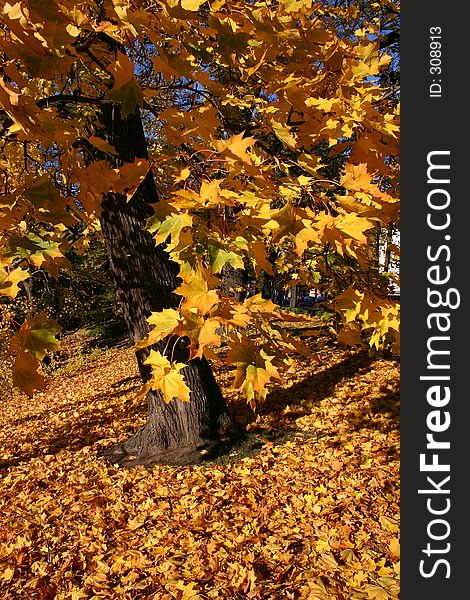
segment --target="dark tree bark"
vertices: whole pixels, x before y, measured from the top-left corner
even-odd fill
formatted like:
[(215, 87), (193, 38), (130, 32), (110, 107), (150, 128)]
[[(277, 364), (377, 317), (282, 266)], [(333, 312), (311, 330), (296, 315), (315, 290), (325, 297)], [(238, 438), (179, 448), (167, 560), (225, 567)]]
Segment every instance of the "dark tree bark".
[[(261, 292), (262, 298), (269, 300), (275, 300), (276, 292), (275, 283), (275, 279), (274, 275), (271, 275), (264, 270), (261, 275)], [(277, 256), (277, 252), (275, 250), (271, 250), (269, 256), (269, 261), (274, 267)]]
[(269, 300), (273, 300), (275, 295), (274, 280), (273, 276), (263, 271), (261, 275), (261, 294), (263, 299)]
[(227, 264), (222, 268), (221, 278), (222, 282), (220, 288), (223, 293), (241, 302), (246, 298), (247, 293), (248, 273), (246, 269), (234, 269), (231, 265)]
[[(152, 391), (147, 394), (148, 423), (128, 440), (103, 452), (104, 456), (111, 462), (129, 466), (139, 464), (149, 465), (157, 463), (177, 464), (194, 463), (221, 451), (226, 446), (231, 428), (231, 420), (227, 406), (206, 358), (189, 360), (189, 354), (184, 338), (168, 345), (174, 361), (187, 363), (182, 372), (191, 391), (189, 404), (176, 399), (168, 404), (164, 403), (159, 392)], [(124, 194), (109, 193), (103, 199), (100, 220), (110, 263), (117, 287), (117, 294), (130, 335), (130, 339), (134, 343), (144, 338), (150, 329), (146, 319), (151, 312), (178, 306), (179, 298), (174, 292), (179, 283), (177, 266), (161, 246), (156, 247), (152, 236), (145, 228), (145, 222), (152, 212), (150, 204), (159, 201), (153, 177), (150, 172), (128, 203)], [(137, 158), (147, 158), (147, 149), (141, 118), (138, 112), (123, 119), (115, 107), (105, 106), (102, 110), (102, 121), (107, 141), (115, 147), (122, 162), (130, 162)], [(144, 382), (149, 380), (152, 371), (144, 362), (151, 349), (142, 349), (136, 353), (140, 373)], [(152, 347), (163, 353), (166, 340)]]

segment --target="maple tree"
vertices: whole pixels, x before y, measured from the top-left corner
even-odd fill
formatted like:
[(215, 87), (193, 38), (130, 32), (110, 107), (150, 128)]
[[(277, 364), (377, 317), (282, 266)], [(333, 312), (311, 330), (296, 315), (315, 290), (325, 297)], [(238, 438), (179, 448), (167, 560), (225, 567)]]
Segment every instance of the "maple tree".
[[(392, 57), (381, 46), (380, 18), (361, 19), (346, 36), (344, 22), (354, 24), (362, 9), (306, 0), (258, 2), (183, 0), (110, 0), (56, 1), (24, 0), (15, 3), (1, 2), (0, 48), (4, 56), (0, 81), (1, 160), (3, 195), (0, 207), (0, 294), (14, 299), (33, 268), (46, 269), (54, 278), (67, 264), (66, 254), (72, 243), (86, 245), (87, 234), (101, 232), (144, 383), (138, 395), (147, 398), (150, 419), (144, 428), (109, 454), (110, 460), (130, 464), (166, 459), (193, 460), (230, 431), (230, 414), (207, 361), (221, 358), (213, 350), (225, 340), (228, 346), (224, 360), (236, 367), (234, 382), (253, 406), (266, 396), (266, 384), (281, 377), (293, 352), (309, 352), (281, 323), (303, 318), (281, 310), (260, 294), (243, 299), (221, 286), (225, 271), (253, 269), (256, 275), (288, 272), (289, 284), (322, 285), (341, 318), (340, 340), (350, 344), (369, 344), (378, 349), (398, 344), (399, 305), (388, 300), (378, 279), (371, 276), (370, 230), (398, 222), (398, 108), (379, 78)], [(25, 320), (10, 342), (15, 382), (29, 393), (45, 384), (37, 368), (46, 351), (56, 348), (57, 326), (38, 314)], [(249, 331), (261, 335), (262, 343), (250, 341)]]

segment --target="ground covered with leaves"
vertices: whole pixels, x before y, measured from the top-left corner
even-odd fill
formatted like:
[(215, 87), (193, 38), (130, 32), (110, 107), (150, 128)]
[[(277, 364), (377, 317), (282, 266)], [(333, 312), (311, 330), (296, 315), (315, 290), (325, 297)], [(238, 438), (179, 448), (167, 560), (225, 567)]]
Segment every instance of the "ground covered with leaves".
[(54, 371), (47, 389), (31, 398), (10, 393), (2, 401), (0, 452), (1, 483), (0, 588), (3, 598), (57, 599), (112, 598), (179, 600), (253, 598), (319, 600), (391, 600), (399, 597), (399, 485), (398, 360), (370, 357), (364, 352), (339, 347), (326, 333), (304, 339), (312, 347), (317, 360), (299, 359), (286, 385), (273, 387), (256, 417), (228, 387), (228, 371), (216, 371), (239, 423), (248, 428), (252, 452), (239, 451), (224, 462), (196, 466), (119, 469), (97, 457), (99, 450), (123, 439), (145, 422), (145, 409), (131, 400), (140, 382), (131, 348), (120, 346), (79, 359), (75, 356), (83, 350), (75, 339), (65, 363)]

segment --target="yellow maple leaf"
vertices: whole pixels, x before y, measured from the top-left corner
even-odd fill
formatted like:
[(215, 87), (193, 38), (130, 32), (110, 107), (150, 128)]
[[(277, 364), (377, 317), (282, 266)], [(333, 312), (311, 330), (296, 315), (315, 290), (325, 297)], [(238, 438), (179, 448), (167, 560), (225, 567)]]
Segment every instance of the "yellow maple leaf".
[(379, 516), (379, 521), (382, 526), (384, 530), (392, 532), (397, 532), (399, 528), (396, 519), (391, 518), (384, 515)]
[(389, 547), (391, 552), (395, 557), (399, 558), (400, 556), (400, 544), (399, 540), (395, 537), (393, 537), (390, 542)]
[(219, 301), (219, 296), (217, 290), (209, 290), (207, 281), (203, 276), (200, 270), (196, 272), (192, 271), (190, 280), (189, 279), (175, 290), (175, 293), (183, 296), (184, 300), (181, 307), (183, 310), (196, 309), (201, 316), (209, 312)]
[(244, 162), (249, 163), (251, 162), (251, 158), (247, 151), (248, 148), (254, 145), (256, 139), (252, 137), (243, 137), (243, 133), (231, 136), (227, 141), (219, 140), (216, 143), (216, 148), (220, 153), (227, 151)]
[(184, 402), (190, 402), (190, 391), (184, 380), (184, 376), (180, 371), (187, 366), (183, 363), (172, 363), (158, 351), (152, 350), (144, 363), (152, 367), (152, 378), (150, 382), (152, 389), (161, 391), (164, 403), (170, 403), (175, 397)]
[[(245, 380), (240, 389), (249, 390), (247, 396), (251, 395), (251, 390), (259, 395), (260, 397), (265, 398), (267, 394), (266, 384), (270, 382), (273, 379), (281, 379), (276, 367), (271, 362), (272, 357), (267, 357), (263, 367), (258, 367), (254, 365), (248, 365), (245, 372)], [(253, 398), (247, 397), (250, 401)]]
[(7, 582), (12, 580), (14, 576), (15, 572), (15, 570), (10, 568), (5, 568), (1, 576), (3, 580)]
[(295, 239), (295, 251), (297, 256), (301, 256), (306, 249), (312, 244), (319, 244), (323, 241), (319, 231), (315, 228), (312, 227), (313, 223), (309, 220), (310, 227), (306, 227), (302, 229), (296, 234)]
[(191, 172), (191, 171), (188, 167), (184, 167), (175, 178), (175, 183), (180, 183), (178, 182), (184, 181), (190, 176)]
[(89, 136), (88, 141), (94, 146), (103, 152), (117, 156), (118, 154), (115, 148), (108, 143), (103, 139), (96, 136)]
[(248, 314), (248, 310), (245, 305), (241, 305), (237, 303), (233, 303), (233, 305), (226, 303), (223, 309), (222, 315), (227, 323), (238, 327), (245, 328), (252, 322), (251, 316)]
[(164, 309), (159, 312), (153, 312), (147, 319), (148, 323), (154, 326), (148, 335), (134, 346), (135, 349), (140, 349), (156, 343), (162, 340), (175, 329), (176, 329), (179, 324), (181, 318), (179, 312), (173, 309)]
[(12, 338), (10, 344), (10, 351), (17, 352), (27, 352), (35, 355), (37, 359), (42, 360), (48, 352), (58, 350), (60, 346), (60, 342), (55, 337), (62, 329), (55, 320), (51, 320), (45, 313), (41, 313), (25, 319), (20, 329)]
[(190, 311), (183, 312), (184, 320), (179, 330), (179, 335), (184, 336), (188, 336), (190, 340), (190, 344), (191, 358), (201, 358), (208, 349), (208, 346), (212, 345), (219, 346), (221, 342), (221, 338), (218, 332), (222, 325), (220, 320), (212, 317), (204, 318)]
[(194, 12), (199, 10), (200, 6), (204, 4), (205, 0), (181, 0), (181, 7), (186, 10)]
[(203, 206), (215, 205), (219, 204), (221, 200), (220, 195), (220, 186), (221, 180), (213, 180), (208, 182), (203, 180), (200, 191), (200, 199)]
[(263, 298), (261, 292), (250, 297), (244, 301), (244, 304), (248, 310), (252, 313), (268, 313), (272, 314), (277, 309), (277, 305), (272, 302), (271, 300)]
[(367, 238), (363, 233), (373, 227), (373, 223), (364, 218), (353, 213), (346, 214), (348, 215), (340, 217), (335, 220), (336, 227), (341, 231), (361, 244), (367, 244)]
[(252, 257), (253, 257), (254, 265), (257, 275), (264, 271), (269, 275), (273, 275), (273, 267), (272, 263), (268, 259), (268, 255), (264, 241), (260, 239), (255, 239), (250, 243), (249, 247), (249, 251)]
[(146, 515), (144, 514), (139, 514), (135, 517), (129, 519), (127, 523), (129, 528), (133, 531), (134, 531), (139, 528), (144, 524), (146, 519)]
[(39, 366), (39, 362), (33, 355), (28, 352), (21, 352), (16, 358), (13, 367), (13, 384), (20, 389), (26, 394), (31, 397), (35, 389), (45, 389), (45, 380), (43, 376), (37, 372)]
[(182, 212), (176, 213), (176, 211), (166, 217), (164, 221), (160, 222), (155, 220), (149, 228), (150, 232), (154, 233), (155, 244), (158, 245), (166, 241), (169, 236), (170, 238), (170, 245), (173, 246), (177, 245), (180, 235), (183, 229), (192, 225), (194, 219), (188, 213)]
[(376, 195), (378, 190), (377, 186), (371, 183), (372, 178), (373, 176), (368, 172), (366, 163), (362, 163), (355, 165), (348, 163), (345, 167), (345, 171), (340, 180), (340, 185), (351, 191), (359, 192), (360, 191), (369, 191)]
[(290, 200), (281, 208), (272, 214), (272, 220), (267, 223), (266, 227), (272, 229), (273, 233), (273, 242), (278, 242), (282, 240), (285, 235), (295, 235), (304, 227), (298, 211)]
[(273, 356), (268, 356), (264, 350), (258, 348), (246, 335), (235, 335), (231, 340), (236, 343), (229, 350), (227, 354), (227, 361), (237, 366), (233, 383), (234, 389), (240, 389), (244, 392), (249, 403), (253, 406), (253, 401), (256, 395), (262, 398), (266, 397), (267, 391), (266, 384), (273, 379), (281, 379), (276, 367), (272, 363)]
[(389, 595), (387, 591), (383, 588), (379, 586), (371, 584), (365, 585), (365, 590), (367, 594), (367, 600), (389, 600)]
[(297, 140), (295, 136), (291, 132), (289, 128), (285, 126), (280, 123), (273, 121), (271, 121), (271, 125), (274, 132), (277, 138), (289, 147), (295, 149), (297, 145)]
[(138, 82), (134, 79), (134, 65), (125, 54), (120, 54), (114, 65), (109, 69), (114, 77), (114, 85), (109, 94), (109, 98), (115, 102), (121, 105), (121, 115), (124, 119), (130, 114), (135, 112), (136, 108), (143, 106), (143, 92), (141, 87)]
[(11, 298), (15, 298), (20, 289), (18, 285), (21, 282), (29, 278), (30, 276), (29, 271), (19, 268), (9, 270), (4, 268), (0, 261), (0, 296), (8, 296)]
[(117, 170), (114, 172), (119, 176), (112, 184), (112, 188), (117, 194), (126, 191), (126, 199), (129, 201), (149, 172), (150, 166), (148, 160), (137, 158), (133, 162), (125, 163)]

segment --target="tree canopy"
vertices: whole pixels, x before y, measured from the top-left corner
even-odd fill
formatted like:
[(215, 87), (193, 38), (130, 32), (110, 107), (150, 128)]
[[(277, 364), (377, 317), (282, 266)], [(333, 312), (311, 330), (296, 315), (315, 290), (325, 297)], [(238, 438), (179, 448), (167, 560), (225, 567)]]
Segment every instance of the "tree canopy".
[[(34, 269), (43, 268), (54, 278), (67, 266), (70, 247), (86, 248), (89, 236), (100, 233), (103, 195), (125, 194), (128, 203), (152, 173), (159, 197), (147, 219), (147, 229), (176, 266), (178, 302), (148, 316), (149, 334), (137, 344), (137, 350), (165, 341), (165, 352), (152, 348), (146, 360), (153, 374), (140, 391), (159, 390), (165, 402), (191, 399), (181, 362), (173, 359), (171, 350), (178, 340), (188, 340), (189, 358), (220, 359), (211, 348), (220, 345), (223, 330), (228, 347), (225, 360), (234, 367), (234, 387), (243, 389), (250, 404), (265, 396), (267, 382), (280, 378), (292, 352), (309, 351), (280, 324), (300, 318), (258, 294), (242, 299), (220, 286), (227, 269), (252, 271), (255, 275), (285, 273), (286, 284), (322, 288), (336, 313), (339, 339), (345, 343), (398, 348), (399, 304), (387, 299), (385, 274), (378, 272), (374, 232), (399, 223), (399, 105), (393, 92), (393, 78), (384, 76), (394, 59), (391, 47), (397, 16), (396, 2), (331, 3), (309, 0), (247, 1), (155, 0), (24, 0), (12, 3), (1, 1), (0, 46), (3, 57), (0, 81), (0, 160), (2, 195), (0, 203), (0, 294), (13, 300)], [(37, 368), (47, 352), (57, 349), (58, 325), (41, 313), (26, 317), (10, 343), (15, 383), (29, 394), (45, 384)], [(148, 157), (127, 160), (102, 120), (106, 110), (115, 122), (137, 116), (145, 129)], [(264, 341), (256, 345), (247, 333), (255, 330)]]

